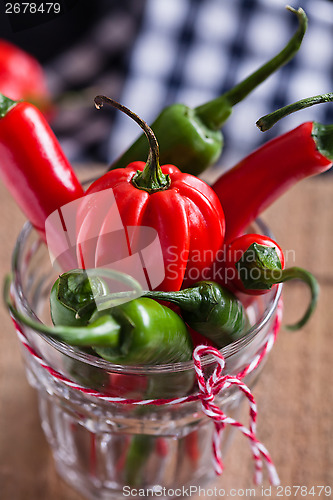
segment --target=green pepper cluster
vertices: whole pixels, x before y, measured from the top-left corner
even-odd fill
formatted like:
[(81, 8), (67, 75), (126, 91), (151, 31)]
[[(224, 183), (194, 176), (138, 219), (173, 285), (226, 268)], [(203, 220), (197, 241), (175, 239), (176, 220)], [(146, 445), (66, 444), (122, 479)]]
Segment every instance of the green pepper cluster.
[[(110, 305), (112, 297), (104, 280), (97, 276), (90, 276), (86, 270), (77, 269), (61, 275), (53, 285), (50, 297), (51, 316), (55, 327), (50, 333), (61, 338), (71, 345), (83, 346), (92, 348), (96, 354), (113, 363), (129, 365), (148, 365), (188, 361), (192, 358), (193, 345), (187, 325), (212, 341), (219, 349), (243, 335), (247, 325), (246, 313), (241, 303), (235, 296), (212, 281), (200, 282), (189, 288), (175, 292), (145, 292), (143, 296), (115, 306)], [(180, 308), (181, 316), (169, 307), (163, 305), (158, 301), (166, 301), (174, 303)]]

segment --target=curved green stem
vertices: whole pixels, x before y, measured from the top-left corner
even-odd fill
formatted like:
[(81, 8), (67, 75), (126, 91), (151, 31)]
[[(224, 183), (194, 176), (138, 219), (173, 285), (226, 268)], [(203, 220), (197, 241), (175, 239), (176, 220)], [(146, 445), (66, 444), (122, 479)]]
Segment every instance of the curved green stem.
[(117, 281), (132, 288), (132, 290), (121, 292), (110, 293), (99, 297), (95, 297), (95, 301), (97, 305), (107, 303), (107, 306), (102, 308), (104, 309), (114, 307), (119, 305), (127, 301), (132, 300), (141, 296), (143, 290), (139, 282), (134, 278), (132, 276), (122, 272), (111, 269), (103, 268), (90, 268), (84, 271), (88, 277), (92, 277), (105, 278), (115, 281)]
[(231, 108), (242, 100), (260, 84), (268, 78), (273, 73), (282, 66), (289, 62), (296, 53), (300, 46), (307, 28), (307, 17), (302, 7), (297, 10), (287, 5), (286, 8), (298, 17), (299, 25), (296, 32), (282, 51), (252, 74), (234, 87), (219, 97), (211, 101), (200, 106), (195, 109), (196, 115), (209, 127), (216, 130), (220, 129), (226, 120), (230, 115), (232, 110)]
[(282, 278), (281, 282), (285, 282), (293, 279), (297, 279), (303, 281), (309, 286), (311, 294), (311, 299), (308, 307), (305, 313), (301, 319), (296, 323), (292, 325), (287, 325), (286, 328), (290, 330), (296, 330), (302, 328), (307, 322), (314, 311), (318, 300), (319, 290), (319, 286), (318, 282), (315, 278), (310, 272), (298, 267), (292, 267), (282, 271)]
[[(159, 300), (171, 302), (179, 306), (184, 310), (189, 312), (196, 311), (199, 307), (202, 302), (202, 295), (198, 287), (194, 287), (181, 290), (175, 292), (151, 291), (147, 291), (143, 293), (143, 297), (151, 298), (155, 300)], [(212, 306), (216, 304), (214, 303)]]
[(96, 309), (103, 310), (110, 309), (131, 300), (139, 297), (135, 291), (131, 292), (125, 291), (127, 292), (109, 293), (102, 297), (97, 297), (93, 300), (85, 305), (77, 311), (76, 316), (78, 318), (85, 317), (89, 312), (93, 313)]
[(276, 123), (281, 119), (295, 112), (312, 106), (317, 104), (331, 102), (333, 101), (333, 93), (325, 93), (327, 94), (318, 95), (300, 100), (294, 103), (285, 106), (275, 111), (260, 118), (256, 123), (257, 127), (263, 132), (268, 130)]
[(150, 193), (167, 189), (170, 185), (170, 179), (168, 175), (164, 175), (159, 164), (159, 146), (155, 135), (147, 123), (126, 107), (125, 106), (110, 98), (99, 95), (94, 98), (95, 105), (99, 110), (106, 103), (123, 112), (135, 121), (143, 130), (148, 140), (150, 149), (148, 158), (145, 167), (143, 171), (138, 171), (132, 179), (132, 183), (139, 189), (145, 190)]
[(109, 315), (101, 317), (93, 323), (85, 327), (72, 327), (60, 326), (50, 327), (23, 314), (17, 310), (10, 297), (10, 287), (12, 282), (12, 278), (9, 274), (5, 279), (3, 291), (4, 300), (11, 314), (17, 321), (34, 330), (53, 337), (57, 337), (71, 345), (80, 346), (109, 346), (115, 348), (119, 346), (120, 334), (121, 327), (116, 320)]
[(93, 300), (83, 306), (77, 311), (76, 315), (78, 318), (83, 317), (89, 312), (93, 312), (96, 308), (100, 310), (110, 309), (112, 308), (139, 297), (142, 295), (142, 288), (139, 282), (131, 276), (118, 271), (105, 268), (94, 268), (81, 271), (87, 274), (87, 278), (91, 277), (106, 278), (113, 280), (116, 280), (133, 288), (133, 290), (111, 293), (107, 293), (101, 296), (95, 296)]
[[(302, 328), (307, 322), (314, 311), (318, 300), (319, 290), (319, 285), (315, 277), (308, 271), (297, 266), (289, 268), (283, 270), (279, 269), (261, 269), (255, 268), (258, 273), (256, 277), (256, 281), (266, 284), (268, 288), (275, 284), (283, 283), (290, 280), (297, 279), (302, 281), (308, 285), (311, 293), (311, 299), (308, 307), (302, 318), (296, 323), (292, 325), (287, 325), (286, 328), (290, 330), (296, 330)], [(260, 289), (258, 285), (257, 289)]]

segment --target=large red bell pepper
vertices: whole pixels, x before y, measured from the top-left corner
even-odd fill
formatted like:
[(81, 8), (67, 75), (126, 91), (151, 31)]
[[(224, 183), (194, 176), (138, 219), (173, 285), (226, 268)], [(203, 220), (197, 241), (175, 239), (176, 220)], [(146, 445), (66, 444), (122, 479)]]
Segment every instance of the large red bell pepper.
[(0, 95), (0, 176), (6, 186), (21, 209), (36, 229), (45, 237), (45, 222), (47, 217), (58, 208), (82, 196), (84, 192), (56, 137), (41, 112), (32, 104), (25, 102), (18, 103)]
[[(211, 265), (223, 243), (224, 235), (224, 213), (215, 193), (206, 183), (192, 175), (183, 173), (176, 167), (172, 165), (159, 166), (158, 155), (158, 144), (150, 128), (129, 110), (110, 99), (100, 96), (94, 100), (100, 106), (105, 102), (117, 107), (137, 121), (147, 134), (151, 147), (151, 151), (147, 163), (139, 162), (131, 163), (128, 167), (116, 169), (107, 173), (92, 184), (85, 194), (89, 195), (111, 188), (118, 208), (122, 223), (125, 228), (131, 226), (145, 226), (156, 229), (159, 238), (164, 259), (165, 277), (159, 288), (166, 290), (178, 290), (183, 282), (187, 284), (196, 281), (201, 277), (203, 270)], [(92, 206), (89, 196), (82, 204), (79, 217), (78, 240), (80, 244), (89, 243), (98, 232), (101, 236), (93, 248), (84, 252), (85, 257), (90, 254), (91, 262), (79, 258), (82, 267), (105, 264), (105, 256), (113, 255), (113, 260), (116, 260), (119, 245), (110, 246), (106, 240), (105, 246), (101, 237), (114, 229), (114, 219), (109, 212), (108, 202), (103, 208), (105, 216), (100, 218), (97, 230), (96, 205)]]

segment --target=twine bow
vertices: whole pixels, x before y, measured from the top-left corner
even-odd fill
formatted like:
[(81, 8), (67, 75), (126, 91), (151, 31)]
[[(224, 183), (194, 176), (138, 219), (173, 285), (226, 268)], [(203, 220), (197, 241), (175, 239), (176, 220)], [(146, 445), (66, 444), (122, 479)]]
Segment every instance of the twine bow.
[[(256, 426), (257, 408), (255, 400), (249, 388), (237, 377), (229, 375), (223, 375), (223, 370), (225, 366), (225, 362), (221, 353), (213, 347), (199, 346), (194, 350), (193, 357), (197, 380), (200, 391), (199, 399), (201, 400), (202, 408), (204, 413), (213, 420), (215, 428), (213, 436), (213, 460), (215, 472), (219, 475), (223, 473), (224, 468), (221, 451), (221, 442), (222, 432), (227, 424), (236, 427), (249, 439), (255, 464), (255, 471), (254, 480), (255, 484), (261, 484), (262, 478), (263, 459), (268, 470), (269, 478), (272, 485), (279, 485), (279, 478), (270, 456), (267, 450), (261, 442), (256, 438)], [(249, 411), (250, 421), (248, 428), (236, 420), (226, 415), (221, 408), (215, 404), (215, 397), (219, 394), (232, 386), (236, 386), (241, 390), (248, 400), (250, 409)], [(206, 355), (212, 355), (217, 365), (212, 373), (206, 380), (202, 369), (201, 358)]]

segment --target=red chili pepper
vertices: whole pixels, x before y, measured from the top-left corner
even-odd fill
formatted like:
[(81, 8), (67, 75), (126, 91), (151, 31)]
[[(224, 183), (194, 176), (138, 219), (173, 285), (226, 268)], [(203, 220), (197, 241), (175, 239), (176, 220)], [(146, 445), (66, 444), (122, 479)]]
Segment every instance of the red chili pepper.
[[(203, 335), (192, 328), (187, 324), (186, 324), (189, 334), (190, 334), (193, 346), (193, 351), (197, 346), (201, 345), (205, 345), (209, 346), (218, 347), (216, 343), (212, 340), (209, 338)], [(181, 310), (179, 306), (173, 303), (166, 301), (162, 301), (158, 301), (164, 305), (165, 305), (171, 309), (180, 316), (181, 316)]]
[[(224, 283), (234, 290), (237, 290), (250, 295), (255, 295), (267, 293), (272, 286), (271, 282), (262, 281), (260, 274), (260, 266), (263, 265), (265, 270), (269, 264), (273, 269), (273, 271), (277, 270), (278, 277), (280, 277), (281, 270), (284, 269), (285, 261), (283, 252), (280, 246), (273, 240), (267, 236), (251, 233), (236, 238), (225, 247), (224, 258), (221, 262), (221, 266), (223, 269), (223, 277)], [(262, 262), (256, 253), (257, 245), (260, 245), (259, 249), (271, 260)], [(266, 252), (266, 249), (274, 249), (271, 251)], [(268, 276), (264, 275), (265, 281)], [(254, 269), (253, 273), (250, 272)]]
[[(268, 142), (241, 161), (230, 170), (223, 174), (214, 184), (213, 188), (222, 204), (225, 215), (226, 225), (226, 233), (225, 238), (226, 244), (242, 233), (248, 225), (252, 222), (269, 206), (280, 196), (300, 180), (324, 172), (332, 166), (333, 156), (333, 125), (324, 125), (314, 122), (306, 122), (294, 129)], [(332, 144), (327, 144), (330, 139)]]
[[(204, 269), (210, 266), (223, 243), (224, 231), (224, 215), (220, 204), (214, 192), (206, 183), (192, 175), (183, 173), (176, 167), (172, 165), (159, 166), (158, 155), (158, 145), (155, 137), (148, 125), (123, 106), (103, 96), (99, 96), (94, 100), (98, 108), (105, 102), (118, 108), (134, 119), (146, 133), (151, 147), (151, 151), (146, 165), (142, 162), (131, 163), (128, 167), (116, 169), (109, 172), (93, 183), (86, 193), (88, 195), (112, 188), (117, 206), (124, 228), (131, 226), (145, 226), (153, 228), (157, 231), (161, 245), (164, 262), (165, 277), (159, 288), (169, 291), (179, 289), (185, 277), (185, 283), (197, 281)], [(78, 241), (81, 247), (98, 232), (100, 236), (92, 251), (83, 251), (84, 259), (79, 254), (79, 262), (82, 267), (91, 267), (91, 265), (105, 265), (105, 258), (117, 255), (119, 245), (110, 246), (109, 241), (103, 239), (103, 235), (110, 233), (114, 227), (114, 219), (108, 215), (109, 206), (105, 207), (105, 216), (101, 217), (100, 228), (96, 230), (96, 206), (91, 208), (91, 202), (88, 197), (86, 204), (84, 200), (80, 211)], [(91, 263), (87, 262), (87, 255), (91, 257)]]
[[(225, 214), (226, 226), (225, 242), (227, 243), (237, 236), (243, 233), (246, 227), (252, 222), (270, 205), (280, 196), (297, 182), (303, 179), (326, 171), (332, 166), (333, 156), (333, 125), (323, 125), (316, 122), (306, 122), (294, 129), (266, 143), (225, 173), (214, 183), (213, 188), (220, 200)], [(298, 110), (320, 103), (325, 103), (333, 100), (333, 92), (301, 100), (278, 110), (257, 120), (258, 127), (263, 131), (267, 130), (281, 118)]]
[(82, 187), (62, 150), (58, 141), (42, 113), (32, 104), (25, 102), (18, 103), (0, 95), (0, 176), (21, 209), (36, 229), (45, 237), (45, 220), (53, 211), (75, 199), (82, 197), (84, 193)]
[(199, 440), (199, 430), (195, 430), (188, 434), (184, 437), (184, 443), (186, 452), (189, 457), (191, 461), (193, 466), (197, 465), (201, 455), (200, 451)]
[[(223, 262), (220, 263), (223, 269), (222, 275), (224, 284), (233, 289), (251, 295), (255, 295), (267, 293), (272, 287), (280, 283), (294, 279), (298, 279), (303, 281), (309, 286), (311, 293), (311, 302), (305, 314), (301, 320), (294, 325), (287, 327), (290, 329), (297, 329), (302, 327), (307, 321), (313, 312), (316, 305), (319, 291), (319, 286), (315, 278), (310, 272), (298, 267), (292, 267), (285, 269), (285, 261), (283, 252), (280, 246), (273, 240), (267, 236), (252, 233), (250, 234), (245, 234), (233, 240), (225, 249)], [(221, 276), (220, 272), (217, 276)]]
[(32, 102), (44, 111), (49, 110), (50, 106), (50, 96), (47, 87), (46, 78), (41, 65), (35, 58), (20, 48), (9, 42), (4, 40), (0, 40), (0, 93), (5, 95), (14, 100), (19, 100), (23, 99)]
[(217, 344), (207, 337), (201, 334), (192, 328), (187, 325), (188, 330), (192, 340), (193, 345), (193, 349), (200, 345), (205, 345), (214, 347), (218, 347)]
[(115, 465), (115, 469), (118, 474), (122, 472), (124, 469), (126, 465), (127, 458), (128, 452), (130, 448), (131, 442), (130, 435), (125, 435), (122, 440), (123, 445), (121, 449), (117, 454), (118, 458)]
[(113, 373), (109, 373), (109, 382), (105, 388), (105, 392), (109, 395), (125, 397), (130, 398), (134, 395), (140, 394), (147, 389), (148, 381), (146, 376), (135, 375), (127, 374)]
[(167, 439), (163, 437), (157, 437), (155, 442), (155, 446), (156, 452), (158, 456), (163, 458), (167, 456), (169, 451), (169, 444)]

